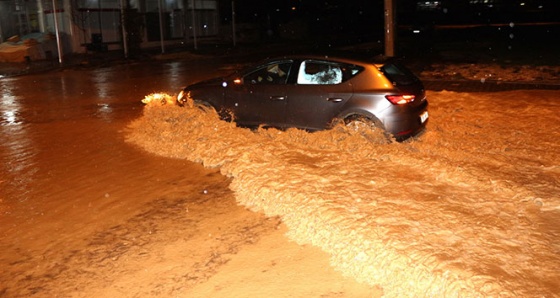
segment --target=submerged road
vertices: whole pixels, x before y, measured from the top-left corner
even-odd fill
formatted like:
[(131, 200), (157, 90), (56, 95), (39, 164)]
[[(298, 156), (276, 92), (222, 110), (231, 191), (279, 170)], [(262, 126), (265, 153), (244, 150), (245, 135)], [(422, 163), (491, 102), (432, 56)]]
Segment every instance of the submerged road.
[[(140, 101), (145, 95), (155, 92), (173, 93), (184, 84), (211, 76), (223, 66), (205, 61), (205, 67), (197, 63), (158, 62), (138, 64), (124, 64), (111, 67), (85, 70), (73, 69), (2, 79), (0, 85), (0, 238), (0, 297), (188, 297), (196, 297), (197, 293), (190, 290), (219, 272), (238, 274), (258, 274), (262, 283), (249, 287), (269, 297), (280, 297), (287, 278), (295, 288), (289, 293), (299, 296), (323, 296), (332, 293), (346, 293), (358, 298), (363, 292), (372, 297), (370, 288), (344, 278), (328, 266), (328, 256), (314, 248), (304, 248), (290, 242), (282, 235), (285, 231), (279, 220), (248, 211), (237, 205), (229, 187), (229, 180), (216, 169), (205, 169), (201, 165), (184, 160), (164, 158), (146, 152), (124, 141), (127, 124), (141, 115), (143, 106)], [(233, 265), (223, 268), (238, 255), (253, 260), (253, 266)], [(268, 294), (263, 281), (274, 280)], [(304, 268), (320, 268), (317, 273)], [(320, 289), (308, 285), (321, 284)], [(300, 266), (296, 271), (290, 264)], [(245, 280), (244, 286), (252, 285)]]

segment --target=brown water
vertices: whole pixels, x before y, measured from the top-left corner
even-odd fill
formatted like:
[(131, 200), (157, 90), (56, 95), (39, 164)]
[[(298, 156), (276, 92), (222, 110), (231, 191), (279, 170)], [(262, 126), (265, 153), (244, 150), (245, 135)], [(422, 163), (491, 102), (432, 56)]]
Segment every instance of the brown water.
[[(123, 129), (131, 120), (140, 116), (142, 108), (139, 95), (167, 85), (156, 78), (147, 81), (153, 74), (174, 68), (169, 64), (147, 68), (123, 65), (124, 69), (114, 68), (102, 69), (89, 72), (72, 70), (22, 78), (2, 79), (1, 116), (0, 131), (2, 142), (0, 149), (1, 168), (0, 189), (0, 230), (2, 250), (1, 260), (3, 275), (12, 277), (11, 282), (1, 279), (0, 294), (6, 285), (20, 295), (34, 291), (25, 283), (19, 285), (25, 289), (18, 289), (19, 281), (35, 276), (34, 286), (38, 288), (53, 280), (84, 270), (79, 268), (64, 270), (64, 263), (81, 261), (83, 267), (94, 266), (101, 256), (77, 257), (79, 251), (98, 249), (103, 245), (92, 246), (91, 236), (107, 228), (118, 226), (125, 220), (159, 200), (162, 204), (177, 197), (177, 188), (194, 188), (194, 193), (200, 193), (204, 187), (197, 179), (214, 173), (188, 161), (160, 158), (124, 143)], [(58, 252), (63, 250), (77, 251), (61, 259)], [(225, 183), (219, 178), (208, 179), (202, 183)], [(97, 254), (108, 255), (116, 253), (108, 250)], [(43, 267), (59, 267), (54, 272)]]
[[(363, 289), (347, 280), (344, 284), (360, 291), (332, 287), (341, 277), (326, 270), (314, 274), (333, 278), (319, 281), (311, 279), (312, 271), (300, 278), (303, 296), (326, 296), (344, 292), (350, 297), (380, 295), (374, 288), (379, 284), (386, 296), (491, 296), (557, 297), (560, 291), (559, 260), (560, 171), (559, 122), (557, 91), (526, 91), (479, 93), (429, 92), (431, 118), (428, 132), (415, 142), (385, 144), (381, 135), (341, 128), (312, 134), (296, 130), (246, 130), (218, 120), (214, 114), (195, 109), (141, 104), (140, 100), (154, 91), (171, 93), (184, 82), (213, 75), (209, 68), (171, 63), (156, 63), (147, 66), (130, 64), (90, 71), (72, 70), (0, 81), (2, 93), (0, 109), (1, 160), (0, 193), (0, 295), (9, 297), (96, 296), (190, 296), (235, 293), (226, 283), (263, 289), (265, 285), (251, 282), (263, 276), (290, 281), (290, 275), (277, 275), (278, 262), (311, 268), (326, 267), (316, 250), (295, 249), (275, 235), (282, 230), (303, 248), (310, 243), (329, 256), (332, 267), (367, 286)], [(281, 291), (280, 283), (259, 294), (272, 297), (297, 296), (295, 290)], [(275, 252), (300, 254), (294, 258), (277, 257), (248, 265), (247, 260)], [(236, 202), (260, 213), (244, 211)], [(282, 266), (284, 271), (294, 271), (295, 266)], [(239, 268), (227, 263), (246, 266), (239, 275)], [(211, 288), (198, 289), (207, 280)], [(259, 273), (248, 273), (253, 265)], [(247, 280), (231, 281), (242, 275)]]
[(215, 113), (170, 105), (148, 104), (142, 117), (129, 125), (128, 140), (152, 153), (199, 162), (210, 168), (218, 167), (223, 174), (233, 179), (230, 186), (240, 204), (272, 216), (279, 216), (289, 229), (287, 236), (301, 244), (310, 243), (330, 253), (332, 265), (347, 275), (371, 285), (381, 285), (388, 297), (459, 296), (557, 297), (560, 292), (559, 222), (560, 208), (560, 143), (560, 104), (554, 91), (514, 91), (510, 92), (472, 94), (447, 92), (429, 93), (431, 118), (428, 132), (414, 142), (384, 144), (382, 136), (338, 127), (332, 130), (312, 134), (296, 130), (280, 131), (272, 129), (253, 132), (218, 120)]
[[(303, 296), (328, 296), (332, 293), (344, 293), (353, 297), (371, 297), (376, 291), (343, 277), (328, 266), (328, 254), (291, 243), (282, 235), (286, 229), (277, 217), (267, 218), (263, 214), (251, 212), (237, 205), (232, 192), (228, 187), (231, 181), (216, 169), (206, 169), (201, 165), (187, 160), (163, 157), (125, 142), (129, 123), (141, 117), (144, 106), (140, 101), (145, 95), (155, 91), (172, 92), (190, 80), (204, 79), (220, 68), (194, 64), (155, 62), (146, 64), (127, 64), (101, 69), (68, 70), (17, 78), (2, 78), (0, 86), (0, 297), (205, 297), (209, 291), (216, 291), (217, 287), (204, 285), (211, 277), (228, 278), (218, 287), (227, 292), (270, 297)], [(241, 260), (245, 258), (260, 260), (249, 266)], [(289, 282), (294, 287), (288, 291), (278, 291)], [(300, 277), (296, 283), (292, 280), (295, 269)], [(248, 278), (257, 275), (260, 279), (238, 280), (242, 276)]]

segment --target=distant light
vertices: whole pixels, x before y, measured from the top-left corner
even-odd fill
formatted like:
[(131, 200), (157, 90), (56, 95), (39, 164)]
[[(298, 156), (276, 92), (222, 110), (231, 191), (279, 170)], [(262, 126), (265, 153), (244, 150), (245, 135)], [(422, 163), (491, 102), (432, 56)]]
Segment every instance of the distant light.
[(416, 29), (412, 31), (414, 32), (412, 33), (419, 34), (421, 31), (417, 29)]
[(292, 9), (290, 10), (295, 11), (296, 9), (296, 7), (294, 6), (290, 8)]
[(524, 6), (525, 4), (526, 3), (522, 2), (521, 1), (520, 6)]
[(223, 82), (222, 85), (222, 87), (227, 87), (228, 83), (227, 85), (227, 82)]

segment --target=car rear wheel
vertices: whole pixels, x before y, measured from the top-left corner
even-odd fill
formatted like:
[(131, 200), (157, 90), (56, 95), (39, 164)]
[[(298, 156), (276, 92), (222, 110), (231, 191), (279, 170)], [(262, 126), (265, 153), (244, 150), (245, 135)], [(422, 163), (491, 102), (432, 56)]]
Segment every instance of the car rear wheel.
[(390, 134), (385, 131), (382, 124), (375, 120), (365, 116), (361, 115), (352, 115), (344, 118), (344, 124), (347, 130), (351, 133), (357, 133), (369, 141), (376, 143), (388, 143), (392, 142), (392, 138)]

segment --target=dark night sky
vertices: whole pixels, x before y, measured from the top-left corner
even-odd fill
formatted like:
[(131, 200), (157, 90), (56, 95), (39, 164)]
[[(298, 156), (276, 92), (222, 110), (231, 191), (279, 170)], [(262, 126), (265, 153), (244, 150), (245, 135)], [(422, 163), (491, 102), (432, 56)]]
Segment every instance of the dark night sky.
[[(235, 0), (236, 23), (240, 24), (247, 23), (257, 27), (261, 34), (270, 30), (278, 34), (279, 28), (297, 22), (296, 28), (305, 27), (308, 36), (321, 38), (336, 39), (344, 38), (350, 41), (355, 39), (366, 40), (376, 40), (382, 38), (384, 33), (384, 0)], [(490, 24), (544, 22), (559, 22), (560, 0), (490, 0), (490, 5), (482, 4), (483, 0), (441, 0), (439, 5), (432, 9), (418, 9), (417, 0), (396, 0), (396, 20), (397, 26), (433, 26), (453, 24)], [(231, 0), (220, 0), (220, 14), (223, 24), (229, 24), (231, 20)]]
[[(237, 21), (242, 22), (258, 22), (265, 21), (270, 17), (275, 22), (283, 23), (295, 18), (302, 18), (308, 21), (314, 21), (321, 18), (328, 18), (346, 23), (354, 23), (373, 22), (377, 19), (383, 18), (384, 0), (255, 0), (235, 0)], [(397, 5), (397, 13), (402, 16), (400, 21), (413, 23), (415, 18), (424, 15), (428, 15), (438, 20), (448, 18), (447, 22), (477, 22), (486, 17), (486, 21), (494, 19), (513, 18), (521, 20), (541, 20), (558, 21), (558, 15), (560, 11), (560, 1), (556, 0), (490, 0), (489, 4), (483, 4), (483, 0), (440, 0), (439, 9), (430, 12), (417, 10), (417, 0), (395, 0)], [(222, 19), (229, 22), (231, 14), (231, 0), (221, 0), (220, 4)]]

